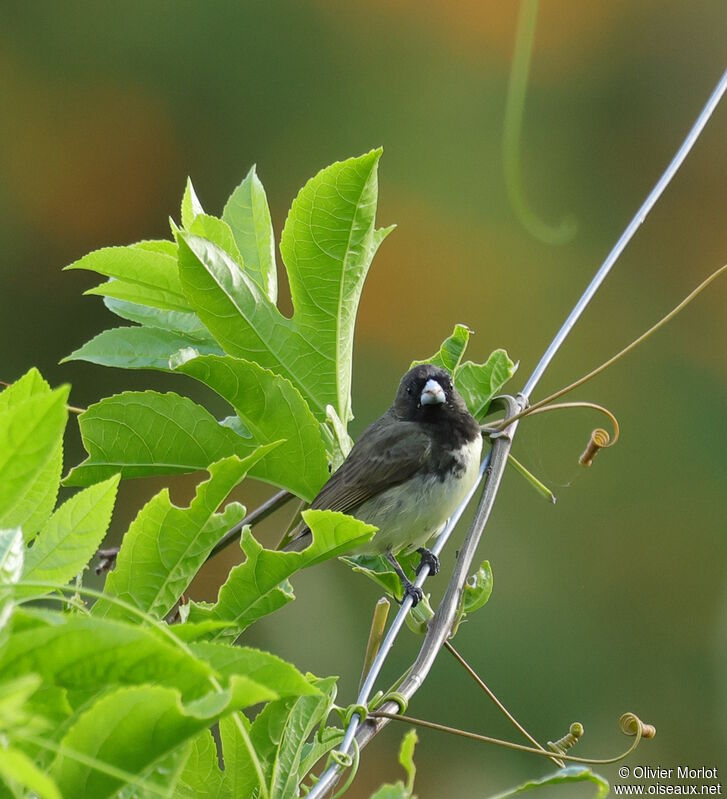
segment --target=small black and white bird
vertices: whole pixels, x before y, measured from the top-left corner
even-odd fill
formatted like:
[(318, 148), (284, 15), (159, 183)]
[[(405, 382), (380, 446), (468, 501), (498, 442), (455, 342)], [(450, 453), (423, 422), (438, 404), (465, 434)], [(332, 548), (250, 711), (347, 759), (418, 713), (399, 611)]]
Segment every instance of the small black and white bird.
[[(439, 570), (438, 560), (424, 545), (441, 531), (447, 520), (475, 483), (481, 459), (482, 439), (480, 427), (455, 388), (448, 371), (425, 364), (413, 367), (402, 378), (393, 405), (362, 434), (339, 469), (330, 477), (309, 507), (316, 509), (329, 509), (349, 514), (379, 528), (374, 537), (356, 551), (363, 554), (380, 553), (386, 556), (401, 579), (405, 595), (410, 595), (415, 605), (423, 594), (406, 576), (394, 555), (416, 550), (423, 556), (417, 571), (427, 562), (433, 575)], [(311, 543), (311, 531), (302, 523), (292, 533), (285, 550), (302, 550)]]

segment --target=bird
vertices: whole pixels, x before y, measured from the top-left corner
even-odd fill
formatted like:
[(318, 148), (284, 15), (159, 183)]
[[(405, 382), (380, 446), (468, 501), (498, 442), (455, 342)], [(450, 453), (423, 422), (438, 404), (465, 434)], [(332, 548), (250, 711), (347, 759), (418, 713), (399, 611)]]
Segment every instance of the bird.
[[(363, 432), (341, 465), (328, 479), (310, 505), (311, 509), (328, 509), (348, 514), (379, 528), (373, 538), (355, 551), (360, 554), (384, 554), (401, 580), (404, 596), (410, 596), (414, 606), (422, 599), (422, 591), (408, 579), (395, 555), (416, 551), (422, 556), (416, 574), (427, 564), (432, 575), (439, 571), (439, 559), (425, 546), (429, 540), (440, 533), (449, 518), (477, 481), (483, 441), (480, 427), (457, 390), (448, 371), (432, 364), (419, 364), (408, 370), (401, 380), (392, 406)], [(312, 542), (312, 533), (304, 522), (299, 522), (283, 549), (300, 552)]]

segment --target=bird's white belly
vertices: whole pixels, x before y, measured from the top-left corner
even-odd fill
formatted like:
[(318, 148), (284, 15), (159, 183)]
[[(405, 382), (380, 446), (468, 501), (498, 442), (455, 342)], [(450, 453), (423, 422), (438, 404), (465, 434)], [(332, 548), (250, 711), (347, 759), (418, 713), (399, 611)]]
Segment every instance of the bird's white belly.
[(458, 478), (451, 474), (441, 480), (435, 475), (424, 475), (415, 477), (403, 484), (395, 486), (362, 504), (354, 513), (356, 517), (380, 528), (373, 539), (358, 550), (362, 553), (382, 553), (390, 549), (395, 554), (400, 551), (410, 551), (422, 546), (434, 535), (438, 533), (475, 483), (479, 468), (483, 438), (479, 437), (464, 446), (454, 455), (462, 467)]

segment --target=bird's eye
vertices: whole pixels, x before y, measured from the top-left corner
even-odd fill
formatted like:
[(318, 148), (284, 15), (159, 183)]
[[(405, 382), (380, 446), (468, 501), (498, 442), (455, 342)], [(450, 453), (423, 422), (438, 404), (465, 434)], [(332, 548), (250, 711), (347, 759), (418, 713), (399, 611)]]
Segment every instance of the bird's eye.
[(406, 390), (407, 394), (411, 395), (412, 391), (412, 388), (408, 386)]

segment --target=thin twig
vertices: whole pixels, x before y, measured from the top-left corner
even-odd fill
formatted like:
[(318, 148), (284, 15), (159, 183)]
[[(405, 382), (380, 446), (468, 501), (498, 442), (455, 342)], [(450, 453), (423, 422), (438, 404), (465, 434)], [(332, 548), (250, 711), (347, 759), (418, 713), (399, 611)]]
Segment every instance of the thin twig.
[[(542, 750), (543, 752), (547, 751), (515, 718), (500, 701), (478, 674), (458, 651), (449, 640), (444, 643), (445, 648), (449, 651), (477, 684), (481, 688), (500, 711), (523, 736), (538, 749)], [(556, 755), (551, 755), (550, 758), (554, 764), (561, 768), (565, 765)]]
[(227, 532), (213, 548), (208, 556), (207, 560), (211, 559), (234, 541), (238, 539), (241, 531), (246, 526), (251, 526), (263, 520), (285, 504), (295, 496), (287, 490), (282, 490), (268, 499)]
[[(548, 409), (554, 401), (587, 382), (607, 369), (621, 358), (633, 350), (654, 333), (669, 322), (679, 313), (716, 279), (727, 270), (727, 263), (710, 275), (703, 281), (666, 315), (613, 356), (577, 380), (526, 408), (517, 414), (513, 416), (487, 426), (488, 432), (495, 432), (506, 427), (515, 421), (526, 416)], [(603, 411), (604, 409), (591, 403), (585, 404)]]

